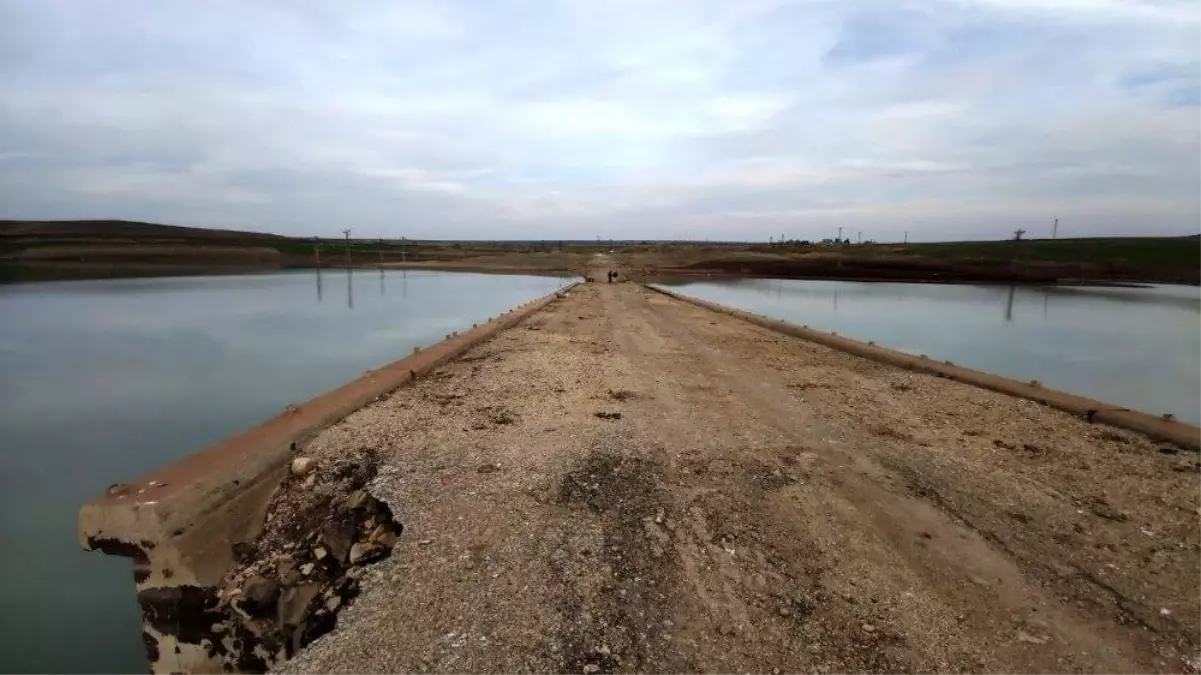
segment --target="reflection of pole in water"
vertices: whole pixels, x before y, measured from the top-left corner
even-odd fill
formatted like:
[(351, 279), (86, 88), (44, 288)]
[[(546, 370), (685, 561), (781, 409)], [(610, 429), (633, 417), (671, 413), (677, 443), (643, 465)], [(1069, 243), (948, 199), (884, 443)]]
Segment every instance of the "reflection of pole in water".
[(1043, 290), (1044, 298), (1044, 310), (1043, 314), (1045, 320), (1048, 315), (1048, 309), (1049, 299), (1050, 295), (1049, 290), (1044, 288)]
[(314, 236), (314, 249), (316, 268), (317, 295), (319, 303), (322, 301), (322, 289), (321, 268), (319, 250), (319, 240)]
[(838, 301), (839, 291), (836, 289), (833, 294), (833, 308), (836, 312), (838, 308)]
[(348, 308), (353, 310), (353, 270), (348, 267), (346, 271), (347, 273), (347, 282), (348, 294), (347, 296)]
[(385, 274), (383, 269), (381, 267), (379, 276), (380, 284), (380, 295), (382, 298), (385, 294)]
[(1010, 284), (1009, 288), (1005, 314), (1005, 322), (1012, 322), (1014, 300), (1016, 291), (1016, 287)]
[(407, 298), (407, 270), (402, 269), (402, 298)]

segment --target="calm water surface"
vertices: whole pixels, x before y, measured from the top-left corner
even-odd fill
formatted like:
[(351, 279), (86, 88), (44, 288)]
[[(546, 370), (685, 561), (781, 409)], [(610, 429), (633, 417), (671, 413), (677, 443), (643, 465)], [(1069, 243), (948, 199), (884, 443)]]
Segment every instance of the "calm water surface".
[(688, 283), (673, 288), (681, 293), (899, 349), (1024, 380), (1038, 379), (1048, 386), (1155, 414), (1169, 413), (1194, 424), (1201, 422), (1201, 289), (1190, 286), (1157, 286), (1145, 288), (1079, 287), (1019, 287), (751, 279), (716, 283)]
[(486, 318), (558, 288), (564, 282), (555, 278), (423, 272), (332, 271), (322, 274), (320, 286), (313, 272), (247, 276), (89, 281), (0, 286), (0, 550), (0, 589), (0, 671), (142, 672), (146, 670), (129, 561), (80, 550), (75, 533), (77, 508), (113, 483), (130, 479), (277, 414), (288, 404), (303, 401)]

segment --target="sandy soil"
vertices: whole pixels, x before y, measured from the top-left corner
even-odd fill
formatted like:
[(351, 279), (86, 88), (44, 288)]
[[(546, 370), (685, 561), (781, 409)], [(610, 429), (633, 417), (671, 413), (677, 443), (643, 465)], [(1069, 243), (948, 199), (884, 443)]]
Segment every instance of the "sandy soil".
[(434, 375), (356, 413), (318, 437), (304, 452), (324, 461), (374, 448), (384, 463), (373, 489), (405, 525), (393, 555), (365, 575), (360, 598), (341, 614), (337, 628), (283, 667), (290, 672), (409, 672), (1156, 671), (1198, 670), (1199, 529), (1198, 458), (1117, 429), (1095, 426), (1032, 403), (882, 366), (675, 301), (632, 284), (578, 286), (570, 295)]

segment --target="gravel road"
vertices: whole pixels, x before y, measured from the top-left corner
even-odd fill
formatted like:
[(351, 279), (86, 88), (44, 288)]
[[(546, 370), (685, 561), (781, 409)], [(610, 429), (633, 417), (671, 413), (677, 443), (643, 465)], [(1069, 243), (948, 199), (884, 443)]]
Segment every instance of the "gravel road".
[(340, 617), (337, 628), (282, 667), (287, 672), (525, 672), (1198, 671), (1200, 546), (1198, 456), (1013, 398), (873, 363), (707, 311), (628, 283), (588, 284), (422, 381), (360, 411), (320, 435), (305, 452), (322, 461), (376, 448), (385, 463), (372, 491), (389, 503), (405, 528), (393, 555), (365, 575), (362, 595)]

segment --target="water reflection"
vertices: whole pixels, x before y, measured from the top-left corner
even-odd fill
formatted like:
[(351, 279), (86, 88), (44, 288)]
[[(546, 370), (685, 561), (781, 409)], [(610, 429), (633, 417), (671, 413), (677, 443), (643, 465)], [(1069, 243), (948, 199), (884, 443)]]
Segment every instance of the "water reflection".
[[(884, 283), (752, 279), (679, 285), (682, 293), (916, 353), (920, 353), (1025, 380), (1038, 379), (1052, 386), (1156, 414), (1171, 413), (1194, 424), (1201, 420), (1201, 295), (1197, 287), (1166, 286), (1097, 288)], [(1049, 305), (1052, 295), (1056, 300), (1054, 313)]]
[[(353, 287), (354, 273), (352, 268), (346, 268), (347, 308), (355, 310), (354, 285)], [(317, 302), (322, 304), (324, 293), (324, 285), (329, 272), (324, 273), (319, 269), (314, 269)], [(387, 281), (389, 274), (383, 269), (379, 269), (379, 298), (386, 298), (387, 292)], [(402, 299), (408, 298), (408, 270), (402, 270), (397, 273), (400, 278)]]
[[(415, 291), (406, 299), (352, 293), (353, 272), (347, 272), (347, 312), (339, 303), (341, 274), (327, 267), (318, 273), (307, 270), (261, 275), (133, 279), (0, 285), (0, 317), (20, 317), (20, 321), (0, 319), (0, 448), (21, 450), (0, 453), (0, 544), (21, 543), (20, 554), (0, 554), (4, 606), (21, 609), (0, 619), (0, 672), (132, 672), (146, 669), (137, 606), (131, 593), (129, 561), (81, 551), (74, 534), (78, 507), (116, 482), (128, 480), (277, 414), (287, 406), (319, 394), (474, 323), (561, 286), (555, 278), (415, 272), (408, 281)], [(322, 304), (325, 284), (334, 288), (331, 305)], [(72, 598), (69, 604), (45, 602), (58, 595)], [(71, 635), (72, 649), (62, 649), (62, 635)]]
[[(1125, 294), (1118, 293), (1113, 289), (1097, 289), (1099, 293), (1088, 293), (1090, 289), (1051, 287), (1020, 287), (1016, 285), (1004, 286), (1005, 294), (1000, 311), (1004, 322), (1011, 323), (1015, 320), (1015, 307), (1021, 304), (1020, 297), (1037, 294), (1041, 300), (1043, 319), (1049, 318), (1049, 299), (1054, 295), (1068, 295), (1098, 297), (1119, 301), (1146, 304), (1169, 304), (1198, 309), (1201, 305), (1187, 297), (1132, 296), (1127, 288)], [(875, 284), (879, 287), (872, 292), (865, 292), (857, 289), (829, 288), (798, 289), (790, 288), (790, 284), (803, 283), (821, 284), (827, 282), (797, 282), (773, 279), (735, 282), (739, 287), (753, 287), (761, 284), (776, 302), (784, 301), (786, 296), (819, 297), (828, 298), (833, 311), (838, 312), (841, 299), (870, 295), (880, 298), (887, 297), (901, 304), (907, 297), (907, 291), (912, 293), (914, 284)], [(921, 284), (921, 286), (937, 288), (943, 285)], [(919, 298), (923, 295), (920, 286), (916, 294)], [(981, 286), (977, 288), (1002, 288)], [(683, 288), (690, 284), (678, 284)]]

